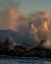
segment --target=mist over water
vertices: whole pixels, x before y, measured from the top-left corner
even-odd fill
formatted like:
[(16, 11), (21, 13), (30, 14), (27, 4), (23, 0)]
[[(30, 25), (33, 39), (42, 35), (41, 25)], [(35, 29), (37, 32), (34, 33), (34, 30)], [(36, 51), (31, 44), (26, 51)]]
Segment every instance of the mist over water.
[[(16, 38), (17, 42), (17, 43), (21, 42), (23, 43), (19, 43), (23, 45), (24, 44), (25, 45), (38, 46), (36, 45), (40, 44), (40, 40), (44, 39), (45, 40), (47, 41), (41, 46), (43, 46), (47, 48), (51, 48), (51, 15), (49, 13), (42, 11), (34, 13), (32, 13), (29, 17), (25, 17), (24, 14), (23, 14), (17, 10), (17, 9), (19, 5), (19, 3), (14, 3), (14, 1), (12, 0), (10, 1), (11, 0), (7, 1), (5, 0), (7, 3), (5, 4), (6, 6), (7, 4), (7, 7), (3, 9), (3, 7), (0, 11), (0, 30), (5, 30), (10, 29), (16, 32), (17, 34), (16, 33), (17, 37), (17, 40)], [(12, 36), (12, 38), (15, 42), (14, 36)], [(3, 6), (5, 5), (3, 5), (2, 4), (4, 3), (2, 2), (1, 7), (2, 6)], [(8, 4), (9, 1), (10, 3)]]

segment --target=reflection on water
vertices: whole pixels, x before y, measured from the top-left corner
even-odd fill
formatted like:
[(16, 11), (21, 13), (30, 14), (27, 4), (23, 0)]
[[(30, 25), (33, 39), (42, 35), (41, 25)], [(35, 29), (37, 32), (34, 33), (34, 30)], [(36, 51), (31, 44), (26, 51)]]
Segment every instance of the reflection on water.
[(40, 59), (42, 60), (37, 59), (39, 60), (31, 59), (22, 59), (18, 58), (20, 59), (14, 58), (0, 58), (0, 64), (51, 64), (51, 60), (45, 60), (43, 59), (44, 60)]

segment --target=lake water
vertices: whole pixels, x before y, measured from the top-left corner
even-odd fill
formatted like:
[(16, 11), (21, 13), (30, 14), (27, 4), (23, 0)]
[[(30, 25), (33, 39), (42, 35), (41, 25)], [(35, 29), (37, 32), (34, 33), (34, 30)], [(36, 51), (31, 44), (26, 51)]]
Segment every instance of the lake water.
[(28, 59), (24, 58), (26, 59), (16, 58), (0, 58), (0, 64), (51, 64), (51, 59), (30, 59), (26, 58)]

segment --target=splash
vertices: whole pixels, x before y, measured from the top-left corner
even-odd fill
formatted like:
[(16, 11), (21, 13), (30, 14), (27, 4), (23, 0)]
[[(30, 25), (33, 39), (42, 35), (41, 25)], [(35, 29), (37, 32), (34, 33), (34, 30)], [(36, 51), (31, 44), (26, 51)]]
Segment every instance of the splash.
[[(51, 15), (49, 13), (45, 12), (37, 12), (34, 14), (33, 12), (29, 17), (25, 17), (24, 14), (23, 14), (19, 12), (18, 13), (17, 6), (18, 8), (18, 3), (16, 3), (12, 2), (13, 1), (11, 0), (11, 2), (9, 1), (11, 3), (7, 5), (7, 8), (6, 8), (1, 12), (0, 10), (0, 30), (3, 29), (1, 30), (5, 29), (3, 30), (11, 29), (15, 31), (19, 34), (18, 40), (19, 39), (18, 43), (19, 41), (24, 42), (29, 45), (36, 46), (36, 45), (41, 43), (39, 42), (43, 39), (47, 40), (45, 44), (43, 44), (44, 48), (45, 46), (49, 48), (51, 45)], [(6, 2), (8, 3), (8, 1)], [(9, 8), (8, 6), (9, 5)], [(18, 35), (17, 34), (17, 36), (18, 36)], [(14, 37), (14, 36), (13, 35), (13, 37)]]

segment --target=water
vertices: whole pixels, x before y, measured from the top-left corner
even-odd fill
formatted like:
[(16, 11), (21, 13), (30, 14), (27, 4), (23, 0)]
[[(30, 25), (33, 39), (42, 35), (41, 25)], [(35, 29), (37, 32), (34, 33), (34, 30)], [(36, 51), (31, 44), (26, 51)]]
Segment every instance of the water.
[(21, 58), (23, 59), (19, 58), (0, 58), (0, 64), (51, 64), (51, 59), (29, 59), (27, 58), (28, 59), (24, 58), (26, 59)]

